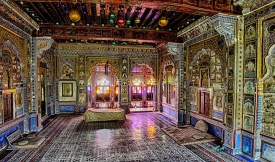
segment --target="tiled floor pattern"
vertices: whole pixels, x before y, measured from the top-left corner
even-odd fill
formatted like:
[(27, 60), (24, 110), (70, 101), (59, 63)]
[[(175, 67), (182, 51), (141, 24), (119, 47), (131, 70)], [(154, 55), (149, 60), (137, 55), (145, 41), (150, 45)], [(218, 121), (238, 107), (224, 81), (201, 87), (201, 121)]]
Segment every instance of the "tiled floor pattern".
[(161, 127), (173, 125), (168, 118), (164, 117), (161, 113), (151, 112), (149, 113), (134, 113), (128, 114), (126, 122), (104, 122), (84, 123), (82, 115), (60, 116), (47, 125), (38, 135), (46, 137), (46, 141), (37, 149), (33, 149), (13, 151), (4, 158), (3, 161), (19, 162), (24, 161), (55, 162), (53, 161), (72, 162), (113, 162), (117, 161), (122, 162), (131, 161), (152, 162), (156, 161), (171, 162), (184, 162), (223, 161), (244, 161), (239, 158), (234, 157), (224, 152), (215, 152), (210, 149), (214, 146), (210, 144), (193, 145), (196, 147), (189, 148), (184, 146), (180, 146), (176, 143), (160, 129)]

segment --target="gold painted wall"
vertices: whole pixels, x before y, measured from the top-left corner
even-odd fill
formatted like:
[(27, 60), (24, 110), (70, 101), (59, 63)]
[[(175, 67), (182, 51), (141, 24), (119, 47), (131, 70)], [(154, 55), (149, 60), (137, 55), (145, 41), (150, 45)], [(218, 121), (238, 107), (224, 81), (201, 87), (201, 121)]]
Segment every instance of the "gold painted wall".
[[(209, 108), (209, 112), (208, 116), (216, 119), (221, 121), (225, 123), (228, 121), (225, 117), (230, 116), (229, 121), (227, 125), (228, 127), (232, 127), (232, 112), (231, 113), (227, 111), (230, 105), (232, 111), (233, 103), (234, 103), (233, 98), (233, 72), (234, 60), (229, 54), (229, 49), (226, 45), (223, 37), (219, 35), (216, 35), (187, 46), (187, 75), (190, 79), (191, 93), (186, 95), (190, 95), (190, 110), (199, 114), (205, 110), (201, 110), (201, 103), (203, 103), (203, 99), (201, 99), (201, 92), (205, 92), (210, 93)], [(227, 86), (230, 81), (231, 87)]]
[[(28, 58), (28, 43), (27, 39), (24, 38), (15, 33), (8, 29), (0, 25), (0, 44), (1, 50), (5, 50), (9, 51), (11, 55), (9, 57), (15, 56), (18, 51), (18, 56), (21, 60), (23, 65), (24, 66), (20, 66), (21, 69), (23, 67), (22, 72), (22, 74), (20, 70), (19, 74), (21, 78), (19, 79), (22, 80), (22, 75), (26, 78), (27, 78), (28, 68), (27, 70)], [(10, 74), (13, 74), (12, 70), (13, 64), (13, 62), (9, 63), (11, 64), (5, 63), (3, 63), (3, 66), (6, 67), (11, 67)], [(3, 106), (3, 100), (1, 97), (0, 102), (0, 112), (2, 116), (3, 112), (4, 114), (2, 104)], [(13, 76), (10, 76), (10, 80), (11, 86), (10, 88), (14, 88), (16, 87), (12, 84)], [(11, 43), (10, 46), (4, 46), (5, 43), (9, 41)], [(27, 98), (27, 94), (23, 94), (23, 98)], [(26, 105), (24, 106), (27, 106), (27, 102)]]

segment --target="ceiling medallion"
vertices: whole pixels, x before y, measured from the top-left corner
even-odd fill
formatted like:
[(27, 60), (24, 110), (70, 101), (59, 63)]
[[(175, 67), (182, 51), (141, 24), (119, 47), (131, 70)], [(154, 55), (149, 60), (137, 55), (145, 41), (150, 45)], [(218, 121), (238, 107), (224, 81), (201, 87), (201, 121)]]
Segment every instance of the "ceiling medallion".
[(72, 9), (71, 11), (70, 9), (69, 17), (71, 21), (76, 22), (77, 22), (81, 19), (81, 15), (79, 13), (77, 9)]
[(158, 24), (163, 27), (167, 25), (169, 21), (166, 16), (163, 16), (159, 19)]

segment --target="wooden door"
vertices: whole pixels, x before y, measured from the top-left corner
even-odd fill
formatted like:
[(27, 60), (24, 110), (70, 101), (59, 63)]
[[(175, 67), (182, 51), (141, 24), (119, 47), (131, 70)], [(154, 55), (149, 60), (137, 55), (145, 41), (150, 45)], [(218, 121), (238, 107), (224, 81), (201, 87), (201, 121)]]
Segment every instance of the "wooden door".
[(4, 122), (6, 122), (13, 119), (13, 106), (12, 102), (13, 104), (12, 99), (13, 101), (12, 93), (6, 93), (4, 94), (3, 95), (3, 99), (4, 115)]
[(205, 113), (204, 109), (205, 111), (205, 92), (201, 92), (200, 106), (200, 113), (203, 114)]
[(210, 93), (206, 92), (205, 93), (205, 106), (204, 109), (205, 107), (204, 112), (205, 115), (209, 115), (210, 99)]
[(201, 92), (201, 96), (200, 107), (200, 113), (208, 116), (209, 115), (210, 99), (210, 93), (208, 92)]

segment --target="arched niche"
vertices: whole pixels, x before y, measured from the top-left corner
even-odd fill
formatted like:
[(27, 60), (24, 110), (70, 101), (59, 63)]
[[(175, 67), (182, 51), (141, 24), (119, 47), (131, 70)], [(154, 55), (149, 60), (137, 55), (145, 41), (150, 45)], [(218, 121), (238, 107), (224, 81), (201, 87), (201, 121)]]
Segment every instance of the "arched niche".
[(136, 66), (132, 67), (129, 85), (130, 99), (130, 108), (132, 108), (131, 112), (132, 111), (136, 111), (137, 109), (135, 108), (139, 108), (140, 110), (144, 109), (148, 109), (153, 110), (154, 108), (156, 95), (155, 91), (156, 87), (156, 80), (154, 77), (154, 73), (153, 69), (150, 65), (142, 63), (140, 64), (136, 64)]
[(0, 47), (1, 50), (0, 55), (0, 86), (2, 90), (2, 97), (0, 101), (2, 106), (0, 108), (0, 114), (2, 121), (0, 121), (0, 123), (4, 123), (8, 121), (12, 120), (24, 114), (25, 97), (25, 93), (23, 91), (22, 86), (25, 87), (23, 80), (25, 80), (22, 74), (22, 70), (24, 66), (23, 67), (21, 56), (20, 56), (18, 51), (14, 44), (8, 40), (7, 39)]
[(177, 105), (177, 101), (178, 91), (177, 92), (178, 86), (178, 80), (177, 71), (176, 62), (170, 59), (168, 59), (162, 63), (162, 102), (171, 106), (174, 107)]
[(99, 63), (94, 66), (90, 69), (90, 76), (89, 76), (87, 81), (88, 85), (87, 84), (88, 107), (103, 108), (101, 107), (110, 108), (118, 107), (119, 89), (117, 74), (116, 68), (107, 62), (105, 63)]
[(190, 99), (189, 102), (191, 110), (192, 111), (211, 117), (215, 118), (219, 120), (223, 120), (223, 116), (225, 104), (224, 105), (225, 97), (225, 90), (221, 87), (225, 79), (225, 66), (226, 65), (222, 64), (220, 56), (216, 54), (214, 50), (208, 49), (203, 49), (196, 54), (193, 58), (189, 66), (190, 82), (190, 94), (188, 94)]

